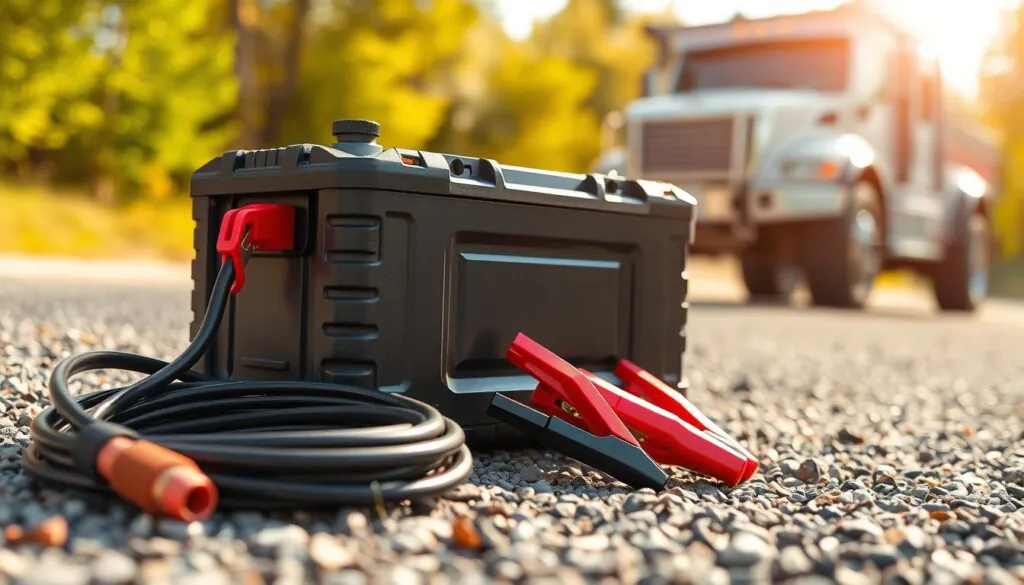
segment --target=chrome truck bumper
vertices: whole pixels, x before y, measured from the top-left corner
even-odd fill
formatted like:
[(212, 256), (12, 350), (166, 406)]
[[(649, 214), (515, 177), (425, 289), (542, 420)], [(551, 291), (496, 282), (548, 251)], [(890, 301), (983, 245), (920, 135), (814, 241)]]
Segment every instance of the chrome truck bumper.
[(846, 200), (847, 186), (842, 184), (818, 182), (812, 183), (800, 183), (791, 182), (757, 187), (750, 191), (748, 205), (750, 220), (756, 224), (771, 224), (794, 221), (822, 219), (836, 217), (841, 213)]
[(691, 250), (695, 254), (716, 254), (737, 252), (757, 240), (758, 232), (761, 229), (836, 217), (841, 213), (846, 199), (847, 188), (843, 185), (833, 184), (781, 183), (769, 186), (740, 187), (723, 191), (721, 187), (684, 184), (679, 186), (695, 197), (698, 203), (694, 243)]

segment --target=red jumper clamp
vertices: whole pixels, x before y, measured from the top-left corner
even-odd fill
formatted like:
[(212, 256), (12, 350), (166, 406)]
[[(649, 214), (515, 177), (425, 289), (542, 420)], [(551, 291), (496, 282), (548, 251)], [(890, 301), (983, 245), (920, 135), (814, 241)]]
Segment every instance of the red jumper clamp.
[(225, 262), (230, 261), (234, 264), (234, 280), (230, 290), (231, 294), (237, 294), (245, 283), (244, 266), (254, 251), (290, 251), (294, 245), (295, 223), (295, 207), (278, 204), (251, 204), (243, 207), (227, 211), (223, 217), (216, 248)]
[[(519, 333), (506, 354), (510, 362), (539, 380), (538, 389), (556, 396), (562, 406), (550, 409), (545, 413), (496, 393), (487, 411), (490, 415), (536, 438), (549, 447), (602, 471), (635, 488), (648, 487), (658, 490), (663, 489), (668, 477), (664, 470), (644, 452), (636, 438), (632, 435), (584, 373), (523, 334)], [(556, 414), (565, 413), (567, 409), (580, 413), (582, 424), (569, 423)], [(546, 408), (543, 404), (534, 404), (540, 408)]]
[[(684, 467), (715, 478), (734, 486), (750, 479), (759, 467), (756, 459), (685, 399), (677, 401), (673, 395), (677, 394), (649, 373), (623, 359), (615, 373), (630, 383), (628, 392), (589, 372), (571, 366), (521, 333), (509, 349), (509, 361), (535, 376), (541, 382), (530, 396), (530, 404), (541, 412), (530, 410), (550, 428), (554, 421), (565, 422), (595, 434), (611, 435), (632, 446), (638, 446), (657, 463)], [(509, 423), (509, 399), (499, 395), (491, 405), (505, 416), (495, 416)], [(560, 370), (564, 380), (573, 380), (571, 389), (551, 381), (550, 371)], [(562, 444), (553, 442), (542, 433), (540, 439), (556, 449), (566, 452)], [(617, 465), (628, 467), (636, 463), (622, 461)], [(598, 465), (577, 457), (581, 461), (603, 469)], [(606, 469), (610, 474), (621, 479), (616, 473)], [(578, 381), (580, 375), (589, 383)]]
[(596, 376), (591, 375), (595, 385), (615, 411), (640, 439), (641, 445), (650, 456), (662, 465), (676, 465), (717, 479), (731, 486), (735, 486), (750, 479), (759, 467), (757, 461), (733, 441), (690, 424), (672, 412), (650, 403), (623, 390)]
[(677, 416), (690, 425), (715, 436), (721, 441), (729, 445), (755, 464), (743, 481), (749, 479), (757, 471), (756, 458), (733, 438), (694, 406), (689, 400), (656, 377), (628, 360), (622, 358), (613, 373), (624, 382), (626, 391)]

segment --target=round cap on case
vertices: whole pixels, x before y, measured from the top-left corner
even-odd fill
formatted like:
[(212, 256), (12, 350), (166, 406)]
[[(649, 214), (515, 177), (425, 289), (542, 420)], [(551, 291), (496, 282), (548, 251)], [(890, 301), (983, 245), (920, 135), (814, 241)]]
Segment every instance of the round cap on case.
[(332, 129), (333, 136), (340, 142), (372, 142), (380, 136), (380, 125), (376, 122), (371, 120), (357, 119), (341, 119), (333, 122)]

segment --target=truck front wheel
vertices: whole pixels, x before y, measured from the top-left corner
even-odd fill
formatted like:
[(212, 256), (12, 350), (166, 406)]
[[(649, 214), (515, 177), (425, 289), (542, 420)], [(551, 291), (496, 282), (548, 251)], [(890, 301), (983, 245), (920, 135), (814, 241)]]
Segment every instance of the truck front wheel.
[(799, 274), (795, 267), (783, 261), (777, 256), (757, 251), (744, 251), (740, 256), (740, 265), (743, 278), (750, 300), (784, 303), (789, 303), (799, 282)]
[(808, 228), (802, 247), (806, 279), (814, 304), (821, 306), (860, 309), (864, 307), (882, 266), (883, 236), (878, 192), (871, 183), (862, 181), (853, 185), (845, 212), (838, 218), (814, 224)]
[(983, 215), (975, 213), (963, 217), (959, 223), (955, 237), (948, 247), (943, 261), (935, 267), (932, 278), (935, 297), (939, 308), (944, 311), (972, 312), (976, 310), (988, 293), (989, 243), (989, 235), (988, 222)]

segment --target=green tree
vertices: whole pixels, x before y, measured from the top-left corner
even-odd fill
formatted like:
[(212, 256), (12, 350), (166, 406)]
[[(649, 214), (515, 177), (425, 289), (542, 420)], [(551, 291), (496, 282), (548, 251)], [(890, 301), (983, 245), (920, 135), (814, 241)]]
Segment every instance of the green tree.
[[(584, 101), (586, 108), (602, 120), (611, 112), (619, 110), (639, 95), (643, 74), (655, 59), (655, 47), (642, 31), (647, 18), (627, 17), (618, 2), (607, 0), (569, 0), (564, 10), (548, 21), (540, 24), (534, 32), (533, 39), (539, 50), (547, 54), (565, 59), (577, 66), (593, 73), (595, 79)], [(598, 154), (601, 139), (596, 134), (590, 145), (585, 148), (591, 162)]]
[(1013, 11), (1004, 22), (1004, 33), (994, 40), (987, 57), (989, 68), (983, 75), (981, 86), (981, 104), (988, 122), (999, 131), (1002, 141), (1004, 170), (1001, 198), (995, 209), (994, 225), (1002, 245), (1002, 254), (1007, 257), (1018, 257), (1024, 249), (1024, 152), (1024, 47), (1024, 5)]
[(605, 0), (569, 0), (564, 10), (548, 21), (539, 24), (532, 37), (540, 50), (565, 58), (582, 67), (593, 70), (597, 76), (597, 82), (587, 103), (602, 116), (622, 106), (637, 95), (642, 75), (654, 60), (654, 46), (641, 30), (646, 19), (624, 17), (618, 3)]
[(390, 145), (413, 148), (426, 146), (446, 119), (451, 93), (448, 86), (452, 73), (469, 48), (466, 43), (467, 34), (480, 15), (469, 0), (334, 0), (321, 8), (301, 58), (301, 74), (293, 105), (284, 124), (283, 138), (289, 142), (330, 141), (330, 122), (337, 118), (354, 117), (375, 119), (382, 124), (385, 142)]
[(600, 129), (598, 115), (585, 103), (596, 82), (594, 73), (560, 57), (532, 52), (527, 48), (513, 45), (504, 52), (500, 66), (491, 74), (491, 95), (480, 121), (478, 149), (503, 163), (572, 172), (584, 172), (588, 169), (595, 152)]
[(38, 164), (32, 169), (35, 151), (61, 149), (78, 130), (95, 126), (100, 122), (101, 113), (98, 107), (87, 99), (87, 92), (98, 71), (98, 63), (91, 51), (93, 40), (80, 25), (93, 2), (86, 0), (4, 0), (0, 5), (0, 169), (13, 167), (23, 174), (41, 168)]
[(599, 133), (599, 118), (587, 104), (596, 80), (594, 73), (562, 57), (545, 53), (529, 41), (515, 42), (501, 36), (497, 30), (490, 25), (481, 29), (480, 34), (496, 40), (488, 49), (488, 55), (474, 64), (484, 70), (479, 73), (482, 84), (473, 92), (468, 92), (456, 101), (451, 111), (453, 121), (441, 136), (442, 149), (450, 152), (495, 159), (506, 165), (517, 165), (571, 172), (585, 172), (589, 167)]
[(232, 38), (227, 32), (214, 30), (212, 23), (224, 7), (222, 0), (148, 0), (144, 2), (88, 0), (18, 0), (5, 6), (0, 26), (0, 73), (5, 77), (0, 99), (0, 158), (41, 168), (55, 166), (57, 179), (90, 185), (94, 194), (105, 202), (140, 193), (168, 194), (182, 185), (196, 166), (231, 142), (235, 130), (229, 116), (236, 102), (236, 85), (232, 70)]
[(235, 40), (234, 55), (234, 74), (237, 79), (239, 94), (234, 114), (240, 128), (235, 146), (241, 148), (254, 148), (279, 143), (285, 122), (295, 114), (293, 107), (300, 80), (302, 55), (307, 47), (313, 9), (324, 3), (311, 0), (224, 0), (227, 8), (226, 28), (232, 32)]
[(104, 111), (104, 122), (97, 131), (83, 133), (79, 142), (84, 152), (90, 153), (93, 184), (102, 198), (112, 198), (112, 187), (141, 187), (158, 192), (167, 191), (171, 180), (185, 180), (196, 166), (223, 148), (236, 132), (224, 116), (233, 109), (237, 99), (232, 57), (233, 40), (229, 35), (212, 30), (212, 20), (222, 3), (212, 0), (148, 0), (106, 5), (110, 13), (107, 29), (114, 41), (105, 53), (102, 70), (93, 95)]

